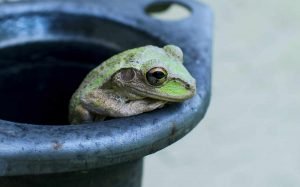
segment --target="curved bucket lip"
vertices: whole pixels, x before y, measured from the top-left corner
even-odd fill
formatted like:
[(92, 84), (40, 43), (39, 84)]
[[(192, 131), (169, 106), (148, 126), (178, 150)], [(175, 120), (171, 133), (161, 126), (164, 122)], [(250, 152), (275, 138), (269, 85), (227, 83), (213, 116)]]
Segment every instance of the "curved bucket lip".
[(108, 19), (144, 32), (159, 39), (163, 42), (175, 44), (183, 49), (185, 56), (185, 65), (197, 81), (197, 94), (191, 99), (181, 104), (174, 104), (152, 112), (131, 117), (116, 119), (84, 125), (60, 125), (56, 126), (24, 124), (0, 120), (0, 176), (8, 176), (32, 174), (41, 174), (83, 170), (102, 167), (140, 158), (157, 151), (171, 144), (181, 138), (195, 127), (204, 116), (209, 104), (211, 85), (211, 63), (212, 15), (210, 9), (204, 5), (197, 2), (184, 0), (172, 0), (187, 6), (192, 10), (192, 15), (184, 20), (167, 22), (154, 19), (148, 16), (144, 11), (145, 7), (154, 2), (153, 0), (136, 0), (129, 4), (121, 0), (110, 1), (102, 0), (88, 2), (84, 1), (46, 1), (22, 2), (0, 5), (0, 18), (12, 15), (21, 15), (30, 12), (42, 12), (51, 14), (53, 12), (62, 12), (70, 14), (95, 16), (95, 17)]

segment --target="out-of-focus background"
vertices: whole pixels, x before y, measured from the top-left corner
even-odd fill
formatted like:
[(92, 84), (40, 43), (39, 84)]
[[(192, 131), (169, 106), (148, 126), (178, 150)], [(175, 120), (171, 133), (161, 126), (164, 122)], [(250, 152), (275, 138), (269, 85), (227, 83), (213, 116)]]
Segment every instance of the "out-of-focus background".
[[(241, 187), (287, 187), (300, 186), (300, 99), (298, 99), (300, 90), (300, 63), (300, 33), (300, 1), (294, 1), (254, 0), (250, 1), (240, 0), (204, 0), (212, 9), (215, 15), (214, 34), (213, 86), (211, 104), (204, 120), (189, 134), (184, 138), (168, 148), (147, 157), (144, 171), (144, 187)], [(182, 11), (173, 11), (173, 16), (178, 16)]]

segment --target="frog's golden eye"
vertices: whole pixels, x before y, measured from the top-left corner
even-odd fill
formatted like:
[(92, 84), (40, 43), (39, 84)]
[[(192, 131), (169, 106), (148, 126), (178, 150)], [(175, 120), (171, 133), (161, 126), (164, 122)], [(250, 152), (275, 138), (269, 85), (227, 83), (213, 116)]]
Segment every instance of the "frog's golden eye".
[(151, 69), (146, 73), (147, 82), (148, 80), (149, 84), (156, 86), (158, 86), (164, 83), (167, 79), (167, 71), (164, 69), (160, 67), (156, 67)]

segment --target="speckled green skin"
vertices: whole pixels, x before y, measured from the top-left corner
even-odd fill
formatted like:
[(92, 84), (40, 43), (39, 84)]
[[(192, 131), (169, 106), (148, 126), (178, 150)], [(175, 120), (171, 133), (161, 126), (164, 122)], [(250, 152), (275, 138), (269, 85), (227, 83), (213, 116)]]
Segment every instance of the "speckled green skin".
[[(88, 106), (83, 106), (83, 98), (88, 101), (91, 93), (97, 94), (104, 90), (109, 90), (111, 96), (114, 92), (119, 98), (123, 98), (122, 92), (126, 93), (126, 102), (136, 100), (148, 99), (165, 101), (163, 102), (180, 102), (192, 97), (195, 92), (195, 80), (186, 69), (183, 65), (183, 55), (181, 49), (172, 45), (168, 45), (163, 48), (152, 46), (147, 46), (128, 50), (114, 56), (105, 61), (89, 73), (73, 95), (70, 101), (69, 112), (70, 123), (80, 123), (88, 121), (81, 118), (88, 114), (90, 107), (97, 107), (101, 108), (101, 111), (109, 111), (110, 107), (107, 100), (105, 107), (99, 99), (92, 104), (93, 106), (86, 104)], [(159, 67), (163, 68), (167, 71), (168, 75), (167, 81), (163, 84), (159, 86), (153, 86), (146, 82), (146, 72), (155, 67)], [(140, 74), (139, 82), (134, 84), (126, 83), (125, 87), (122, 82), (114, 85), (113, 78), (120, 70), (132, 68)], [(126, 112), (127, 113), (116, 117), (129, 116), (131, 112)], [(96, 115), (104, 117), (108, 115), (100, 113)], [(132, 93), (134, 97), (128, 97), (128, 93)], [(140, 112), (132, 112), (132, 115), (138, 114)], [(135, 108), (131, 108), (130, 110), (135, 110)], [(118, 85), (122, 85), (121, 89)], [(161, 103), (160, 107), (164, 105)], [(86, 114), (82, 114), (83, 111)], [(99, 96), (101, 101), (101, 96)]]

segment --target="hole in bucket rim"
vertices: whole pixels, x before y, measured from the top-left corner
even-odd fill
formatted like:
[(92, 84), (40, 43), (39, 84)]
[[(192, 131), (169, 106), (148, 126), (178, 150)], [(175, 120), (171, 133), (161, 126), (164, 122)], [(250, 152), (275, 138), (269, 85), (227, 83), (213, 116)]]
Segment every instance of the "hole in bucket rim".
[(146, 14), (155, 19), (157, 19), (163, 21), (178, 21), (183, 20), (191, 16), (192, 12), (191, 8), (181, 3), (171, 2), (154, 2), (146, 7), (145, 10)]

